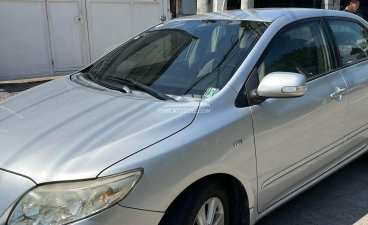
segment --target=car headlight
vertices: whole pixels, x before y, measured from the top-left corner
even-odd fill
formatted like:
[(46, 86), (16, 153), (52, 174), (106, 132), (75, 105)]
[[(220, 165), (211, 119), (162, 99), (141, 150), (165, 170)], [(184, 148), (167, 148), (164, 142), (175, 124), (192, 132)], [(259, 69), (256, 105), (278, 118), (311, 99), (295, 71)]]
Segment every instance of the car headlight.
[(8, 225), (60, 225), (69, 223), (89, 216), (97, 213), (115, 204), (120, 201), (131, 191), (143, 174), (142, 169), (128, 173), (89, 181), (70, 182), (50, 184), (37, 187), (24, 195), (14, 208), (8, 221)]

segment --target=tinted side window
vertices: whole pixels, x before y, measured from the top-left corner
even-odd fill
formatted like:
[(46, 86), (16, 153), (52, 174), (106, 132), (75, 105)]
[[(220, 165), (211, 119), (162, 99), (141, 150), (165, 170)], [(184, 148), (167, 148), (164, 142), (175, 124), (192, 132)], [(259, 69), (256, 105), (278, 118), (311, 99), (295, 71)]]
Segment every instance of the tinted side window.
[(324, 37), (322, 26), (320, 22), (310, 22), (308, 23), (295, 25), (283, 31), (276, 36), (258, 67), (259, 80), (263, 79), (263, 77), (272, 72), (291, 72), (302, 73), (308, 78), (312, 78), (328, 71), (331, 69), (331, 61), (329, 56), (326, 38)]
[(348, 21), (331, 20), (329, 23), (334, 35), (335, 39), (340, 55), (341, 61), (343, 65), (347, 65), (365, 58), (367, 58), (368, 54), (368, 34), (367, 30), (360, 25), (356, 23)]

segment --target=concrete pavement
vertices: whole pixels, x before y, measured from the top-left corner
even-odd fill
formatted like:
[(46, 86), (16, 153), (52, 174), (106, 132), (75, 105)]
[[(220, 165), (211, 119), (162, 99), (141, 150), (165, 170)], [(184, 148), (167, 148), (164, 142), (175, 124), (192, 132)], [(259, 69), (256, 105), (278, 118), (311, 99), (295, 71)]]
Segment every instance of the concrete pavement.
[(368, 155), (366, 154), (345, 167), (339, 171), (300, 195), (265, 217), (256, 225), (368, 225)]

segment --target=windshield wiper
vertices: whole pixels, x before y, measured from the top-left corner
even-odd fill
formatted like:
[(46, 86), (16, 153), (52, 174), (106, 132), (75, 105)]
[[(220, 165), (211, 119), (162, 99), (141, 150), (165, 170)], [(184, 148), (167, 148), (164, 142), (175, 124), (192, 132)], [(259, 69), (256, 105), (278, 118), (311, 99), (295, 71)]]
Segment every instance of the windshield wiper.
[[(103, 78), (105, 79), (109, 79), (109, 80), (118, 82), (123, 85), (127, 86), (131, 88), (136, 89), (143, 91), (148, 94), (160, 100), (171, 100), (176, 101), (175, 99), (169, 96), (150, 87), (144, 84), (139, 82), (132, 79), (128, 79), (111, 76), (107, 76)], [(122, 90), (120, 91), (126, 92), (122, 87)]]
[(84, 72), (84, 74), (86, 74), (91, 80), (95, 82), (99, 80), (98, 79), (93, 73), (89, 72)]

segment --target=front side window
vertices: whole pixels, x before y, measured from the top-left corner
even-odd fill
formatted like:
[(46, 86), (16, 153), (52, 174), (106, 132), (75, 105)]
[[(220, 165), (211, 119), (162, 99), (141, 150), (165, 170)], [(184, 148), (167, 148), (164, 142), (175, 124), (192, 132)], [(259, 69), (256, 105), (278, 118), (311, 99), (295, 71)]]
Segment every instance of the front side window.
[(320, 22), (310, 22), (308, 23), (295, 25), (282, 31), (274, 39), (271, 43), (261, 62), (258, 67), (259, 80), (262, 80), (264, 76), (272, 72), (292, 72), (304, 74), (309, 80), (332, 69), (327, 42), (323, 33), (323, 30)]
[(267, 27), (266, 23), (250, 21), (189, 20), (187, 21), (173, 21), (153, 28), (139, 35), (96, 62), (88, 72), (105, 84), (122, 79), (130, 79), (141, 83), (157, 91), (170, 95), (181, 96), (185, 95), (194, 96), (203, 96), (208, 90), (219, 91), (229, 80), (238, 68)]
[(356, 23), (348, 21), (330, 20), (329, 23), (333, 33), (339, 52), (342, 65), (347, 65), (368, 57), (368, 34), (367, 30), (360, 25)]

